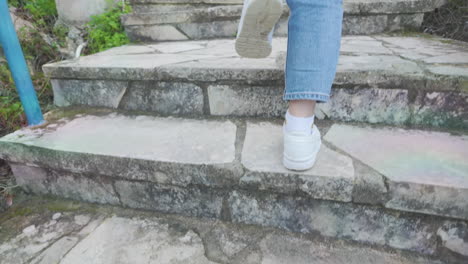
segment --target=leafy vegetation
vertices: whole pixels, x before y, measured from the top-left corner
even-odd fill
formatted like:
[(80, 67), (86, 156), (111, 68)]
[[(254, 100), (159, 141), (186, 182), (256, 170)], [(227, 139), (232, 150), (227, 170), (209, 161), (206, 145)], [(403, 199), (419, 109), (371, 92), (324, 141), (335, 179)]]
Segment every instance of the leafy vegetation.
[(129, 13), (131, 10), (130, 6), (124, 3), (120, 3), (115, 5), (103, 14), (93, 16), (91, 20), (87, 25), (87, 34), (88, 48), (87, 53), (90, 54), (99, 52), (110, 48), (124, 45), (129, 43), (129, 40), (125, 32), (120, 20), (121, 15), (124, 14)]
[[(33, 84), (38, 94), (41, 106), (45, 109), (51, 108), (52, 102), (52, 90), (49, 81), (44, 75), (41, 68), (43, 64), (53, 61), (62, 59), (58, 50), (61, 42), (64, 46), (66, 33), (63, 28), (54, 29), (54, 25), (57, 19), (57, 13), (55, 0), (16, 0), (14, 1), (9, 1), (10, 5), (16, 7), (16, 15), (32, 23), (32, 27), (24, 27), (18, 31), (18, 37), (31, 72)], [(5, 60), (0, 58), (0, 135), (4, 134), (17, 129), (26, 124), (26, 120), (23, 111), (12, 77), (7, 64)], [(56, 39), (57, 34), (60, 38)]]

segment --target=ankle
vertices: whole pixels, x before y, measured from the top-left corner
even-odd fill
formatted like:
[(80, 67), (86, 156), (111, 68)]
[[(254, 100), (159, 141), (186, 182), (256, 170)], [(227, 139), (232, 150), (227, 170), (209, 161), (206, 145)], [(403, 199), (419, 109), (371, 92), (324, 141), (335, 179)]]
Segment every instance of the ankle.
[(287, 132), (299, 132), (309, 134), (311, 134), (313, 129), (314, 121), (315, 117), (314, 116), (306, 117), (297, 117), (292, 115), (287, 111), (285, 117), (285, 128)]
[(288, 111), (292, 116), (299, 117), (311, 117), (313, 116), (315, 111), (316, 101), (308, 100), (292, 100), (290, 101), (289, 102), (289, 106)]

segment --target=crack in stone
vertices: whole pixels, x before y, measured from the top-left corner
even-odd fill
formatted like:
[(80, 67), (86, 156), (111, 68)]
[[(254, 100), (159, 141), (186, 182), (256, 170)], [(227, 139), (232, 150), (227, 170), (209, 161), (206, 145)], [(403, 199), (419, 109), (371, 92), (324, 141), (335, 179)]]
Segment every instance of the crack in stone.
[[(73, 249), (85, 239), (91, 235), (97, 228), (101, 226), (106, 219), (105, 217), (98, 225), (85, 236), (80, 239), (81, 238), (77, 236), (73, 236), (79, 239), (78, 240), (76, 244), (72, 247), (62, 256), (60, 260), (64, 259)], [(91, 220), (78, 231), (79, 232), (83, 230), (83, 229), (89, 225), (92, 221), (92, 219), (89, 219)]]
[[(33, 261), (48, 249), (54, 245), (60, 240), (65, 237), (70, 236), (77, 237), (73, 235), (81, 231), (90, 224), (90, 223), (92, 219), (90, 218), (87, 223), (77, 230), (73, 230), (64, 234), (60, 236), (47, 246), (43, 249), (37, 253), (27, 261), (27, 263), (31, 263)], [(80, 240), (71, 248), (73, 249), (81, 240)], [(65, 254), (64, 254), (61, 259), (66, 256), (67, 253), (68, 254), (70, 250)]]
[(389, 45), (393, 45), (392, 44), (382, 39), (380, 39), (375, 36), (369, 36), (372, 38), (381, 43), (383, 47), (387, 48), (390, 52), (391, 51), (394, 56), (399, 58), (405, 61), (407, 61), (415, 63), (422, 71), (425, 76), (429, 76), (434, 77), (435, 75), (427, 69), (427, 63), (422, 62), (422, 61), (405, 57), (393, 50)]
[(130, 87), (132, 83), (132, 81), (128, 81), (125, 83), (127, 83), (125, 87), (121, 93), (117, 96), (117, 103), (115, 107), (116, 109), (120, 109), (121, 108), (121, 104), (123, 100), (123, 99), (127, 93), (128, 90), (130, 90)]

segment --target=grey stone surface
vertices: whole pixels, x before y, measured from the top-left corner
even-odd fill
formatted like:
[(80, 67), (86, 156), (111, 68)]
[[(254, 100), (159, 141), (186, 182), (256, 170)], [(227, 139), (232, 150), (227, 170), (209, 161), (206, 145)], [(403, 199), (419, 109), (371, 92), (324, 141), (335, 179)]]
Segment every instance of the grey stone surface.
[(355, 179), (352, 194), (352, 199), (353, 203), (373, 204), (378, 205), (383, 205), (386, 200), (388, 190), (385, 184), (385, 178), (371, 167), (367, 166), (360, 161), (354, 160), (353, 164), (355, 171)]
[(444, 247), (451, 251), (461, 255), (468, 258), (468, 239), (467, 224), (465, 223), (446, 222), (443, 226), (438, 229), (437, 234), (441, 240)]
[[(196, 216), (225, 217), (221, 209), (223, 190), (239, 189), (279, 194), (291, 194), (303, 197), (381, 206), (402, 211), (467, 219), (467, 191), (466, 136), (452, 136), (442, 133), (381, 128), (361, 128), (335, 124), (327, 134), (316, 164), (311, 170), (302, 173), (286, 171), (281, 162), (281, 125), (264, 122), (247, 122), (246, 130), (237, 131), (237, 125), (230, 121), (179, 119), (109, 113), (108, 110), (89, 112), (83, 115), (72, 109), (70, 113), (66, 111), (48, 114), (49, 118), (70, 117), (60, 119), (40, 128), (26, 128), (0, 139), (0, 156), (11, 163), (18, 184), (31, 193), (48, 194), (91, 202), (110, 204), (122, 204), (132, 207), (181, 213), (192, 210)], [(199, 206), (202, 200), (212, 201), (213, 205)], [(170, 207), (174, 200), (181, 201), (177, 208)], [(342, 155), (340, 151), (348, 152), (350, 156)]]
[(54, 93), (54, 104), (61, 107), (73, 105), (77, 105), (100, 106), (104, 107), (117, 108), (128, 86), (128, 82), (124, 81), (107, 81), (85, 80), (67, 80), (55, 79), (51, 81)]
[(92, 177), (87, 177), (83, 175), (60, 171), (56, 171), (43, 168), (17, 164), (11, 164), (12, 170), (18, 183), (27, 191), (37, 194), (51, 194), (56, 196), (89, 202), (95, 202), (103, 204), (110, 204), (115, 205), (119, 204), (119, 199), (108, 179), (96, 176)]
[(175, 234), (170, 231), (167, 224), (161, 224), (153, 221), (115, 217), (112, 217), (103, 222), (93, 233), (84, 239), (76, 246), (59, 262), (64, 264), (79, 263), (153, 263), (170, 264), (185, 263), (189, 264), (202, 263), (213, 263), (205, 257), (202, 241), (198, 235), (192, 231), (182, 234)]
[[(66, 252), (66, 248), (70, 247), (73, 241), (59, 241), (62, 239), (67, 240), (67, 235), (73, 232), (77, 232), (87, 224), (81, 225), (74, 222), (72, 218), (67, 217), (55, 223), (51, 221), (45, 223), (37, 226), (36, 232), (29, 234), (22, 233), (0, 245), (0, 263), (4, 264), (23, 263), (27, 263), (37, 255), (38, 256), (32, 263), (52, 263), (50, 262), (42, 262), (40, 261), (52, 260), (56, 260), (59, 256)], [(55, 243), (58, 241), (62, 242), (64, 244), (59, 245)]]
[(329, 102), (322, 104), (318, 104), (316, 110), (322, 118), (327, 118), (348, 121), (357, 121), (371, 123), (378, 123), (405, 124), (411, 118), (411, 110), (407, 90), (393, 89), (378, 89), (374, 88), (368, 89), (359, 89), (346, 88), (342, 89), (333, 89)]
[(367, 127), (357, 127), (345, 125), (334, 125), (324, 137), (327, 141), (378, 171), (387, 178), (389, 200), (384, 205), (389, 208), (434, 214), (468, 219), (468, 160), (468, 138), (464, 136), (452, 136), (447, 133), (429, 132), (415, 130), (391, 129), (374, 129)]
[[(1, 155), (12, 162), (39, 164), (48, 168), (90, 175), (98, 174), (112, 177), (146, 181), (181, 186), (192, 184), (231, 186), (237, 183), (242, 174), (242, 168), (234, 163), (235, 151), (236, 126), (231, 121), (213, 121), (170, 118), (159, 118), (148, 116), (129, 116), (113, 114), (102, 114), (98, 116), (88, 114), (50, 125), (41, 129), (25, 129), (2, 139)], [(45, 186), (37, 185), (37, 192), (42, 193)]]
[[(267, 235), (260, 243), (263, 258), (261, 263), (276, 264), (292, 263), (297, 264), (336, 264), (353, 263), (357, 264), (362, 263), (373, 263), (386, 264), (405, 263), (405, 259), (399, 256), (387, 254), (383, 255), (378, 250), (362, 250), (358, 248), (352, 248), (330, 247), (324, 246), (318, 247), (312, 242), (295, 237), (271, 235)], [(430, 263), (433, 261), (420, 258), (415, 258), (411, 260), (414, 263)]]
[(162, 118), (147, 116), (132, 116), (113, 113), (101, 116), (91, 115), (83, 115), (56, 127), (37, 129), (27, 129), (18, 131), (2, 139), (3, 142), (17, 143), (59, 151), (81, 152), (107, 156), (118, 156), (124, 158), (132, 158), (158, 161), (195, 164), (216, 164), (229, 163), (234, 160), (234, 146), (236, 127), (231, 121), (214, 121), (171, 118)]
[(120, 197), (122, 204), (127, 207), (157, 211), (161, 212), (178, 214), (182, 215), (209, 218), (220, 218), (223, 201), (223, 197), (219, 192), (207, 189), (201, 189), (196, 187), (186, 188), (182, 188), (158, 185), (147, 182), (139, 182), (117, 181), (115, 185), (116, 190)]
[[(55, 79), (56, 100), (64, 105), (79, 104), (115, 106), (123, 88), (115, 89), (119, 79), (124, 87), (128, 80), (132, 87), (147, 87), (141, 90), (126, 89), (129, 97), (136, 99), (124, 109), (137, 109), (166, 114), (199, 114), (203, 107), (205, 114), (247, 116), (282, 116), (286, 105), (281, 99), (284, 87), (284, 52), (286, 48), (286, 38), (275, 38), (273, 44), (273, 51), (270, 57), (258, 60), (239, 58), (234, 49), (234, 40), (185, 41), (121, 47), (73, 61), (66, 61), (45, 66), (44, 70)], [(328, 104), (319, 105), (318, 116), (333, 119), (359, 121), (375, 123), (424, 125), (462, 129), (468, 127), (466, 95), (468, 91), (468, 79), (467, 64), (452, 60), (461, 54), (468, 54), (468, 48), (464, 43), (444, 41), (438, 38), (389, 36), (369, 36), (343, 37), (341, 55), (331, 100)], [(106, 91), (103, 96), (94, 96), (101, 90)], [(429, 63), (432, 57), (437, 59), (437, 63)], [(201, 106), (203, 90), (205, 105)], [(227, 97), (231, 98), (231, 103), (224, 103)], [(161, 100), (169, 103), (173, 99), (174, 103), (161, 104)], [(146, 106), (140, 102), (148, 99)], [(180, 105), (188, 105), (184, 110)], [(154, 90), (149, 87), (160, 87)]]
[(210, 22), (218, 20), (238, 20), (242, 11), (242, 5), (221, 5), (205, 8), (199, 8), (191, 10), (178, 11), (174, 12), (147, 13), (140, 13), (126, 14), (122, 16), (122, 23), (126, 26), (170, 24), (179, 24), (199, 22)]
[[(125, 26), (134, 32), (139, 31), (144, 34), (130, 34), (132, 39), (139, 40), (147, 38), (154, 40), (165, 40), (158, 37), (159, 33), (155, 31), (151, 32), (150, 28), (155, 29), (154, 25), (169, 25), (181, 29), (190, 39), (213, 38), (231, 37), (235, 35), (242, 7), (240, 2), (202, 2), (186, 1), (156, 2), (144, 2), (132, 3), (135, 7), (133, 14), (124, 15), (122, 20)], [(423, 0), (409, 1), (405, 0), (391, 1), (375, 0), (371, 1), (363, 0), (345, 0), (344, 5), (344, 13), (343, 34), (373, 34), (398, 30), (419, 28), (422, 22), (424, 12), (429, 12), (442, 5), (446, 0)], [(287, 36), (286, 22), (289, 12), (285, 4), (283, 17), (275, 33), (276, 36)], [(152, 33), (153, 37), (149, 37)]]
[(381, 0), (374, 1), (352, 0), (344, 0), (344, 8), (348, 14), (368, 14), (375, 13), (379, 14), (406, 13), (417, 12), (415, 13), (424, 12), (429, 12), (445, 3), (445, 0), (437, 0), (415, 1), (400, 0), (392, 1), (379, 1)]
[(461, 128), (468, 127), (468, 112), (466, 108), (468, 101), (468, 92), (455, 93), (453, 92), (419, 92), (415, 99), (412, 123), (428, 126), (437, 126), (444, 127), (446, 124), (451, 123), (450, 127), (457, 127)]
[(166, 115), (170, 115), (174, 114), (179, 115), (192, 115), (203, 114), (204, 101), (202, 89), (197, 85), (190, 83), (180, 83), (162, 82), (158, 83), (150, 81), (135, 81), (130, 83), (127, 91), (120, 101), (119, 108), (127, 110), (133, 110), (160, 113)]
[(207, 39), (216, 37), (217, 38), (231, 38), (235, 37), (238, 29), (238, 25), (239, 21), (237, 19), (233, 21), (216, 21), (201, 23), (193, 23), (181, 24), (177, 27), (190, 39), (196, 40), (197, 39)]
[(112, 3), (112, 1), (100, 0), (84, 0), (80, 1), (68, 0), (61, 0), (56, 3), (58, 15), (60, 20), (68, 24), (74, 25), (81, 26), (89, 21), (93, 15), (98, 15), (104, 12)]
[(367, 207), (352, 205), (345, 203), (338, 203), (305, 199), (289, 196), (265, 194), (252, 195), (247, 193), (234, 191), (230, 196), (228, 201), (231, 213), (232, 222), (276, 227), (289, 231), (319, 234), (326, 237), (333, 237), (358, 241), (364, 243), (385, 246), (400, 249), (404, 248), (408, 250), (429, 254), (433, 254), (436, 249), (436, 242), (435, 228), (430, 221), (426, 220), (400, 216), (387, 212), (373, 210)]
[(336, 152), (323, 145), (317, 157), (316, 165), (310, 170), (303, 172), (292, 172), (283, 167), (282, 162), (282, 127), (279, 125), (274, 125), (270, 123), (248, 123), (245, 141), (242, 153), (242, 163), (248, 170), (241, 180), (241, 183), (250, 186), (255, 186), (260, 189), (276, 189), (286, 192), (292, 193), (301, 192), (305, 193), (311, 197), (319, 199), (327, 199), (339, 201), (351, 201), (351, 196), (354, 180), (354, 171), (352, 159)]
[(230, 85), (210, 85), (208, 88), (208, 93), (210, 112), (213, 115), (244, 116), (282, 116), (287, 108), (287, 102), (282, 100), (283, 87), (274, 86), (270, 87), (255, 86), (239, 87), (233, 87)]
[(33, 259), (32, 264), (42, 264), (59, 263), (62, 258), (77, 244), (79, 240), (77, 237), (69, 236), (65, 236), (57, 241), (48, 248), (37, 257)]
[(190, 39), (186, 36), (175, 27), (171, 25), (149, 25), (144, 27), (138, 26), (127, 26), (125, 29), (127, 36), (134, 41), (163, 41), (186, 40)]
[[(63, 219), (53, 225), (41, 219), (51, 219), (51, 211), (38, 211), (28, 216), (18, 215), (11, 218), (13, 222), (36, 226), (40, 232), (27, 236), (13, 233), (11, 239), (0, 240), (0, 248), (9, 248), (8, 255), (15, 258), (0, 258), (1, 264), (46, 263), (172, 263), (242, 263), (249, 264), (268, 263), (365, 264), (381, 263), (386, 264), (424, 264), (460, 263), (445, 257), (430, 257), (402, 251), (370, 246), (338, 240), (326, 240), (313, 236), (307, 236), (279, 231), (274, 229), (190, 218), (99, 206), (92, 206), (75, 202), (72, 206), (78, 206), (80, 211), (90, 211), (91, 214), (83, 215), (69, 207), (65, 201), (53, 201), (34, 197), (21, 207), (34, 210), (36, 205), (51, 206), (59, 206), (65, 210)], [(62, 233), (67, 229), (67, 234), (62, 238), (51, 241), (43, 252), (29, 254), (29, 260), (20, 258), (24, 248), (35, 246), (40, 239), (49, 236), (55, 238), (57, 233)], [(90, 223), (80, 226), (76, 226), (76, 219), (87, 218)], [(11, 228), (8, 223), (0, 222), (0, 229)], [(457, 259), (463, 262), (463, 257)]]

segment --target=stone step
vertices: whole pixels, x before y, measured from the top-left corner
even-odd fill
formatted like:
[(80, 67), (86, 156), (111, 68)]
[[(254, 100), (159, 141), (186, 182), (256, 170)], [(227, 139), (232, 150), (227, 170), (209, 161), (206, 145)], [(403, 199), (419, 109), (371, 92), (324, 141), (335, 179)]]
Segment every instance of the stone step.
[(319, 123), (324, 139), (316, 164), (312, 169), (304, 172), (294, 172), (284, 169), (281, 164), (282, 143), (280, 122), (251, 119), (194, 119), (137, 115), (90, 108), (58, 110), (47, 115), (48, 124), (39, 128), (25, 128), (0, 139), (0, 157), (10, 163), (18, 184), (32, 193), (53, 195), (80, 200), (183, 215), (279, 228), (289, 231), (314, 234), (433, 255), (443, 251), (468, 260), (468, 169), (468, 136), (437, 132), (341, 124)]
[[(150, 112), (166, 115), (199, 116), (248, 116), (279, 117), (284, 114), (286, 104), (282, 99), (284, 84), (284, 52), (286, 48), (286, 38), (276, 38), (273, 44), (274, 49), (270, 57), (258, 60), (241, 58), (235, 53), (233, 40), (216, 40), (169, 42), (149, 45), (134, 45), (119, 47), (97, 54), (46, 65), (43, 69), (52, 80), (55, 104), (59, 106), (84, 105)], [(403, 125), (434, 126), (462, 130), (468, 128), (468, 44), (431, 37), (410, 37), (378, 35), (372, 37), (364, 36), (343, 37), (340, 60), (330, 102), (317, 105), (316, 117), (336, 120)]]
[[(236, 35), (239, 19), (242, 12), (242, 0), (214, 1), (194, 0), (168, 1), (164, 0), (148, 1), (135, 0), (132, 4), (135, 12), (123, 16), (122, 21), (129, 37), (134, 41), (144, 41), (191, 40), (217, 38), (231, 38)], [(344, 10), (343, 35), (365, 35), (402, 30), (417, 29), (421, 26), (425, 12), (430, 12), (444, 4), (447, 0), (344, 0)], [(287, 20), (289, 12), (286, 4), (283, 16), (278, 24), (275, 32), (276, 36), (287, 36)]]
[[(32, 263), (49, 264), (53, 263), (60, 264), (80, 263), (93, 264), (137, 263), (162, 264), (213, 264), (230, 263), (257, 264), (261, 263), (276, 264), (441, 264), (457, 263), (457, 260), (445, 255), (430, 257), (417, 254), (367, 246), (335, 240), (323, 240), (315, 236), (307, 236), (285, 232), (269, 228), (264, 228), (204, 219), (199, 219), (105, 206), (101, 206), (33, 196), (10, 209), (11, 212), (28, 212), (28, 214), (7, 214), (8, 220), (0, 223), (0, 229), (13, 233), (10, 240), (0, 239), (1, 264), (27, 264)], [(24, 231), (14, 232), (19, 229)]]

